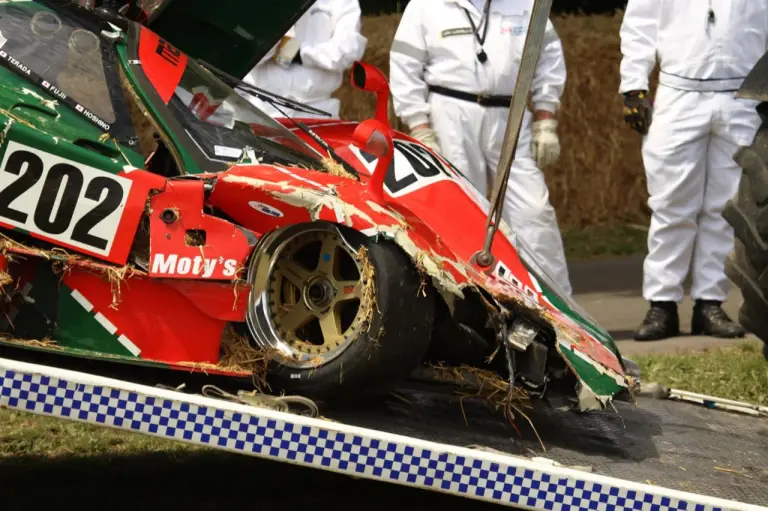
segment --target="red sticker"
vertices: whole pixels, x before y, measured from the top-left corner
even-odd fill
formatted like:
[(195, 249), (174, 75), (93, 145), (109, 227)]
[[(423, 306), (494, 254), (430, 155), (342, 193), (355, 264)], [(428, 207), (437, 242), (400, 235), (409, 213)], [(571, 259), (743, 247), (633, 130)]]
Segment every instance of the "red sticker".
[(141, 27), (141, 33), (139, 45), (139, 58), (144, 72), (151, 83), (165, 104), (169, 102), (182, 77), (187, 64), (187, 56), (150, 30), (145, 27)]

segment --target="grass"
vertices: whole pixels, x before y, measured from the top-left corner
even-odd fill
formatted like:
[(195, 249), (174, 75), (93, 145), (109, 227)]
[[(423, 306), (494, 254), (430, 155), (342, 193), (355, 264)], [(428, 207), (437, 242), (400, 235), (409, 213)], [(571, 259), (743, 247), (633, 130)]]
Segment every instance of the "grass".
[(727, 347), (680, 355), (654, 355), (631, 357), (641, 366), (644, 381), (656, 381), (672, 388), (765, 405), (768, 404), (768, 363), (762, 355), (762, 344), (755, 342), (745, 342), (735, 346)]
[(124, 433), (113, 429), (103, 428), (67, 421), (33, 415), (9, 409), (0, 409), (0, 459), (18, 456), (43, 456), (49, 458), (57, 458), (73, 456), (83, 456), (116, 455), (159, 452), (178, 452), (202, 449), (190, 445), (162, 440), (157, 438), (131, 433)]
[(563, 241), (567, 260), (578, 260), (608, 257), (619, 257), (645, 254), (647, 250), (647, 231), (634, 226), (614, 227), (593, 226), (580, 229), (570, 229), (562, 232)]

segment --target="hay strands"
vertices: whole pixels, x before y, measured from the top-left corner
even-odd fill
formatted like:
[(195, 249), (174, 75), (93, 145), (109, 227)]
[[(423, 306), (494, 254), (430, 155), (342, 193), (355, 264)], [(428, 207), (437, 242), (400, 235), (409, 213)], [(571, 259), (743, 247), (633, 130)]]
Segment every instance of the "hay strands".
[(147, 273), (131, 265), (117, 266), (98, 262), (89, 258), (70, 253), (60, 248), (45, 249), (30, 247), (16, 241), (0, 233), (0, 252), (4, 255), (10, 254), (9, 259), (13, 259), (13, 255), (37, 257), (52, 261), (52, 267), (55, 272), (61, 274), (68, 272), (72, 267), (76, 267), (106, 276), (110, 283), (113, 291), (113, 300), (110, 307), (117, 308), (120, 301), (121, 291), (121, 284), (125, 279), (136, 275), (145, 277)]
[(522, 435), (516, 424), (515, 412), (521, 416), (527, 421), (537, 438), (542, 448), (546, 453), (546, 448), (530, 418), (524, 413), (523, 408), (532, 408), (530, 396), (523, 388), (512, 386), (496, 372), (466, 365), (450, 367), (438, 364), (429, 366), (436, 380), (453, 384), (461, 388), (457, 393), (466, 423), (466, 416), (463, 409), (463, 400), (467, 398), (483, 400), (489, 403), (496, 409), (502, 408), (507, 420), (522, 439)]
[(71, 266), (75, 266), (91, 270), (122, 280), (128, 276), (137, 275), (147, 275), (143, 270), (130, 266), (124, 266), (120, 267), (108, 264), (98, 262), (89, 258), (70, 253), (60, 248), (44, 249), (30, 247), (16, 241), (0, 233), (0, 251), (4, 254), (9, 253), (13, 255), (26, 256), (42, 258), (55, 262), (62, 263), (67, 267)]
[(176, 365), (188, 367), (204, 373), (208, 370), (229, 373), (235, 375), (250, 375), (254, 388), (261, 392), (265, 389), (270, 389), (266, 380), (269, 358), (267, 352), (253, 347), (247, 338), (236, 332), (232, 325), (227, 325), (222, 335), (219, 360), (215, 363), (183, 361), (175, 362)]

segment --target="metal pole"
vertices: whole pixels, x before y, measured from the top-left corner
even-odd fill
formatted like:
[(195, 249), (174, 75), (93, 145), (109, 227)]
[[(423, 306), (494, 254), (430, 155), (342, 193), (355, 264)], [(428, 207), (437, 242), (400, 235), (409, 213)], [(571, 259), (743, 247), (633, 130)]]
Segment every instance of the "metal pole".
[(495, 178), (494, 185), (486, 227), (486, 236), (483, 249), (473, 256), (474, 262), (479, 266), (485, 268), (489, 267), (494, 263), (495, 259), (491, 252), (492, 243), (502, 217), (503, 205), (510, 171), (516, 150), (523, 117), (527, 107), (528, 97), (543, 43), (552, 3), (552, 0), (534, 0), (529, 27), (527, 33), (518, 75), (510, 106), (505, 137), (501, 151), (501, 155)]

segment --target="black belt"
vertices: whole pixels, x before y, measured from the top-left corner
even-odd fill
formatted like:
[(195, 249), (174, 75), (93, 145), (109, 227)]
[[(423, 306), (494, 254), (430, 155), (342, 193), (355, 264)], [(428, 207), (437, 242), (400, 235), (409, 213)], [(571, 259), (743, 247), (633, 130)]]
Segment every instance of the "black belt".
[(512, 96), (490, 95), (479, 95), (458, 91), (440, 86), (430, 85), (428, 88), (430, 92), (458, 99), (476, 103), (482, 106), (497, 107), (509, 108), (511, 102)]

